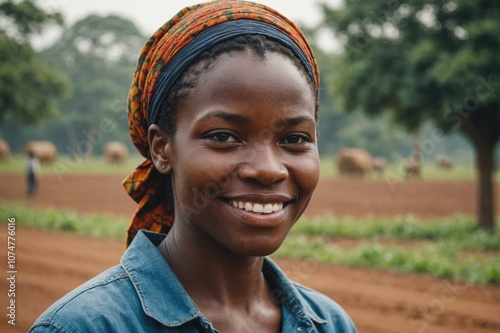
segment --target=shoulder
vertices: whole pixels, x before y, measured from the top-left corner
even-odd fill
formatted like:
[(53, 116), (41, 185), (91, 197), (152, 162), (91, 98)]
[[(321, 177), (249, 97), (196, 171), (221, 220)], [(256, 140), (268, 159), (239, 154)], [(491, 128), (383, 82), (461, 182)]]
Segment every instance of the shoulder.
[(65, 332), (88, 331), (113, 331), (112, 327), (107, 326), (111, 321), (116, 322), (117, 317), (126, 309), (141, 306), (133, 287), (127, 275), (121, 266), (115, 266), (102, 273), (69, 293), (55, 303), (44, 312), (35, 322), (29, 333), (42, 332)]
[(303, 302), (311, 313), (313, 315), (317, 317), (322, 318), (328, 321), (328, 326), (333, 326), (329, 329), (334, 329), (334, 332), (353, 333), (357, 332), (356, 328), (351, 319), (344, 309), (337, 303), (325, 295), (313, 289), (307, 287), (295, 282), (292, 282), (301, 297)]

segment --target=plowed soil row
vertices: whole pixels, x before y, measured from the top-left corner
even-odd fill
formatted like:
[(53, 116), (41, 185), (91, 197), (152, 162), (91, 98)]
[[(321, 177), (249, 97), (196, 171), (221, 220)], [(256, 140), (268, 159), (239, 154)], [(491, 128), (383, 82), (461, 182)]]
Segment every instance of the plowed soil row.
[[(411, 333), (415, 332), (444, 333), (498, 333), (500, 329), (500, 287), (475, 286), (411, 274), (398, 274), (372, 269), (357, 269), (325, 265), (304, 261), (278, 260), (279, 265), (295, 280), (323, 292), (342, 305), (352, 317), (360, 332), (375, 333)], [(107, 268), (118, 263), (124, 249), (124, 242), (89, 238), (61, 232), (48, 232), (19, 228), (16, 232), (16, 326), (7, 325), (8, 286), (6, 277), (0, 279), (0, 307), (1, 311), (0, 332), (25, 332), (37, 317), (52, 303), (70, 290)], [(322, 214), (327, 211), (339, 215), (361, 216), (371, 214), (382, 216), (402, 215), (410, 212), (418, 216), (446, 217), (456, 212), (475, 213), (475, 185), (471, 183), (431, 183), (415, 181), (400, 183), (393, 188), (384, 182), (347, 181), (322, 181), (307, 211), (308, 215)], [(54, 177), (44, 177), (38, 196), (28, 202), (40, 207), (66, 207), (86, 213), (101, 212), (131, 216), (135, 206), (120, 187), (121, 176), (66, 176), (61, 182)], [(24, 200), (24, 181), (21, 176), (0, 175), (0, 197), (1, 201)], [(0, 227), (0, 245), (4, 244), (0, 254), (0, 269), (7, 275), (6, 224), (2, 223)]]
[[(328, 212), (340, 216), (348, 215), (358, 217), (368, 215), (383, 216), (406, 215), (411, 214), (422, 217), (446, 217), (456, 213), (462, 213), (475, 214), (477, 193), (476, 184), (472, 182), (434, 182), (414, 180), (404, 181), (391, 181), (336, 180), (321, 180), (305, 213), (310, 216)], [(134, 211), (136, 204), (125, 192), (121, 184), (125, 175), (65, 175), (59, 178), (51, 175), (46, 175), (41, 179), (38, 195), (29, 202), (40, 207), (53, 207), (58, 209), (66, 207), (86, 213), (93, 212), (101, 212), (117, 214), (129, 217)], [(20, 175), (0, 175), (0, 200), (25, 200), (25, 179)], [(496, 184), (496, 192), (500, 193), (500, 184)], [(500, 194), (496, 203), (500, 208)]]

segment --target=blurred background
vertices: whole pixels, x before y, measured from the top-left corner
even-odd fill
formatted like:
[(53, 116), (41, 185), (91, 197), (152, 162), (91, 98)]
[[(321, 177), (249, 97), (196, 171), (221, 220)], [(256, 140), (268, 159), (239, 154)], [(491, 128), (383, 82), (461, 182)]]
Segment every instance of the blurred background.
[[(500, 132), (500, 2), (481, 0), (349, 0), (299, 1), (257, 0), (279, 11), (299, 25), (311, 42), (321, 71), (321, 113), (319, 125), (321, 165), (321, 181), (306, 213), (276, 256), (291, 276), (328, 294), (346, 308), (363, 332), (497, 332), (500, 328), (500, 233), (498, 229)], [(199, 1), (151, 1), (0, 0), (0, 206), (3, 238), (8, 217), (15, 216), (26, 240), (18, 248), (26, 271), (19, 298), (25, 312), (16, 331), (25, 331), (46, 306), (75, 286), (119, 260), (127, 224), (136, 204), (123, 191), (120, 181), (142, 161), (129, 139), (126, 111), (127, 96), (140, 49), (150, 35), (180, 9)], [(29, 151), (41, 162), (37, 185), (30, 194), (27, 174)], [(99, 250), (83, 259), (82, 250), (90, 241)], [(63, 244), (75, 250), (64, 255), (55, 247)], [(40, 275), (59, 282), (50, 285)], [(380, 322), (381, 314), (392, 320)], [(54, 235), (53, 230), (72, 232)], [(100, 265), (88, 264), (89, 257)], [(75, 260), (86, 264), (72, 265)]]

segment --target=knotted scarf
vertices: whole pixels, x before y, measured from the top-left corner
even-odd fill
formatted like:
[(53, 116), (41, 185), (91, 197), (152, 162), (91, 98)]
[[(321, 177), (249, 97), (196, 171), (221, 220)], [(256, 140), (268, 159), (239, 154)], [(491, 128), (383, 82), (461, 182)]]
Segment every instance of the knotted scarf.
[(155, 123), (162, 101), (167, 95), (170, 89), (189, 65), (201, 52), (226, 39), (245, 34), (260, 34), (284, 44), (300, 59), (314, 83), (319, 87), (319, 71), (311, 49), (302, 32), (289, 20), (274, 10), (263, 5), (250, 2), (233, 0), (222, 0), (186, 7), (156, 31), (149, 39), (141, 50), (128, 99), (128, 115), (130, 136), (134, 145), (145, 159), (123, 182), (126, 191), (138, 204), (128, 230), (127, 246), (141, 228), (161, 233), (168, 233), (174, 221), (174, 208), (171, 177), (163, 175), (157, 171), (151, 160), (147, 134), (149, 126)]

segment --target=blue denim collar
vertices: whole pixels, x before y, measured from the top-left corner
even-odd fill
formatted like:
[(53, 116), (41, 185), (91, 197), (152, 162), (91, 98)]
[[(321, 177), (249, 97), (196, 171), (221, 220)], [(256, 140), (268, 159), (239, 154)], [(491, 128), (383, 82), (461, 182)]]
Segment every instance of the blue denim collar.
[(276, 264), (276, 263), (269, 258), (265, 257), (262, 271), (269, 284), (270, 284), (275, 301), (286, 306), (291, 312), (295, 316), (302, 319), (310, 319), (319, 324), (326, 324), (327, 320), (319, 317), (311, 308), (307, 302), (303, 300), (303, 298), (297, 290), (296, 283), (292, 283), (281, 269)]
[[(121, 262), (124, 269), (130, 278), (141, 302), (144, 313), (166, 326), (179, 326), (196, 318), (202, 318), (208, 321), (199, 310), (188, 295), (170, 267), (155, 247), (165, 238), (165, 235), (142, 230), (137, 235), (123, 256)], [(263, 272), (273, 291), (273, 296), (277, 302), (286, 306), (291, 313), (296, 317), (298, 321), (311, 320), (319, 324), (326, 324), (326, 320), (317, 316), (303, 299), (294, 285), (271, 259), (266, 257), (264, 261)]]
[(203, 315), (201, 313), (185, 291), (182, 285), (160, 253), (156, 248), (166, 236), (161, 234), (143, 231), (139, 231), (131, 244), (123, 256), (121, 262), (122, 265), (129, 276), (141, 302), (144, 312), (149, 316), (166, 326), (178, 326)]

